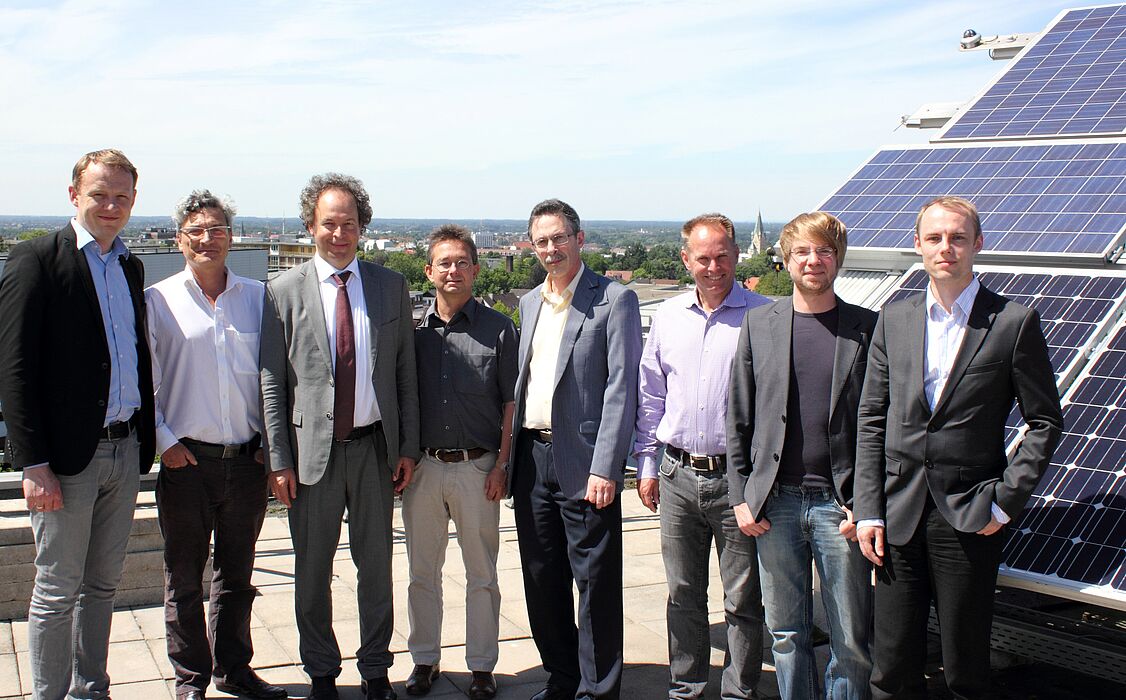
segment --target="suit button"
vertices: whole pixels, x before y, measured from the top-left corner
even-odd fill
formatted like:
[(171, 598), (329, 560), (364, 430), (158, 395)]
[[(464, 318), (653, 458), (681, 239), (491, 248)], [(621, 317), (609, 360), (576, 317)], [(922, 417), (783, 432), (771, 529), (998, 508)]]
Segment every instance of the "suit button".
[(104, 400), (98, 400), (97, 405), (100, 407), (105, 407), (106, 403)]
[(924, 461), (924, 465), (926, 469), (933, 469), (933, 465), (934, 466), (932, 461), (928, 459), (927, 459), (925, 460)]
[(781, 420), (784, 424), (786, 421), (786, 416), (784, 415), (781, 416)]
[(107, 363), (101, 363), (101, 369), (105, 370), (108, 369), (109, 369), (109, 364)]
[(326, 418), (329, 420), (333, 420), (333, 414), (331, 413), (326, 413)]
[(773, 460), (776, 462), (778, 462), (780, 458), (780, 455), (777, 453), (775, 453), (771, 456), (773, 456)]
[(929, 425), (927, 429), (929, 433), (934, 433), (938, 432), (939, 428), (937, 426), (933, 425)]

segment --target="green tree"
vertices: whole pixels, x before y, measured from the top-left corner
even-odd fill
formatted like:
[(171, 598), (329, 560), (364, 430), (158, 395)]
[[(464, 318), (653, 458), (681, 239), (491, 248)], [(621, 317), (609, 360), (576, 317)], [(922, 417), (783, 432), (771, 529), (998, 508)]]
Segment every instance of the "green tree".
[(478, 275), (474, 284), (474, 290), (475, 294), (480, 295), (503, 293), (511, 291), (514, 274), (507, 272), (503, 267), (487, 268), (483, 266)]
[(36, 229), (30, 229), (17, 235), (17, 240), (22, 241), (31, 240), (51, 233), (46, 229), (38, 228)]
[(520, 324), (520, 316), (518, 307), (516, 308), (510, 308), (501, 301), (498, 301), (493, 304), (492, 308), (497, 311), (511, 318), (518, 328)]
[(587, 252), (583, 252), (581, 255), (584, 264), (593, 271), (600, 274), (604, 274), (609, 268), (609, 260), (599, 253)]
[(771, 296), (791, 296), (793, 287), (792, 280), (787, 272), (783, 271), (773, 271), (761, 276), (755, 291), (762, 295)]
[(736, 277), (740, 280), (744, 280), (750, 277), (761, 277), (767, 274), (773, 270), (773, 262), (768, 254), (762, 253), (751, 258), (737, 265), (736, 270)]

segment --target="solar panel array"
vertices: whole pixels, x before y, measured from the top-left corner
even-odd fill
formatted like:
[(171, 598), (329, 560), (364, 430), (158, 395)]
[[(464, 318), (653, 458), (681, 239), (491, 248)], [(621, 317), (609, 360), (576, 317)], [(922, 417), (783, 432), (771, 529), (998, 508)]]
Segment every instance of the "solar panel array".
[(1013, 523), (1004, 554), (1009, 575), (1025, 576), (1022, 571), (1070, 587), (1101, 587), (1122, 599), (1126, 593), (1126, 404), (1126, 320), (1120, 321), (1109, 345), (1092, 359), (1091, 365), (1064, 402), (1065, 433), (1049, 467), (1022, 515)]
[(1121, 242), (1126, 225), (1126, 139), (1102, 142), (1054, 144), (1030, 143), (983, 146), (945, 146), (888, 148), (878, 152), (819, 207), (839, 217), (848, 228), (850, 248), (912, 248), (915, 218), (922, 205), (941, 195), (958, 195), (973, 201), (981, 212), (986, 251), (1104, 256)]
[(939, 140), (1017, 138), (1092, 135), (1120, 135), (1126, 132), (1126, 5), (1069, 11), (1026, 49), (987, 91), (946, 127)]

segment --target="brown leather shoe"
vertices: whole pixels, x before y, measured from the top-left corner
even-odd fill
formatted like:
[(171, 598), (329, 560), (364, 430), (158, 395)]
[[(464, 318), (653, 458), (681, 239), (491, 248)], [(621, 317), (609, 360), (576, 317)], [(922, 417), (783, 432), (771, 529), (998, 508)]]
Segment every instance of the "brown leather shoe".
[(497, 690), (497, 686), (493, 674), (486, 671), (472, 671), (473, 678), (469, 688), (468, 693), (470, 700), (489, 700), (495, 697)]
[(405, 689), (407, 694), (413, 696), (420, 696), (428, 694), (431, 690), (433, 682), (438, 679), (440, 672), (438, 665), (432, 666), (428, 665), (416, 664), (412, 673), (405, 683)]
[(256, 700), (277, 700), (288, 697), (288, 693), (285, 688), (267, 683), (252, 670), (248, 669), (246, 671), (235, 676), (228, 675), (226, 679), (215, 681), (216, 689), (226, 693), (238, 696), (252, 698)]

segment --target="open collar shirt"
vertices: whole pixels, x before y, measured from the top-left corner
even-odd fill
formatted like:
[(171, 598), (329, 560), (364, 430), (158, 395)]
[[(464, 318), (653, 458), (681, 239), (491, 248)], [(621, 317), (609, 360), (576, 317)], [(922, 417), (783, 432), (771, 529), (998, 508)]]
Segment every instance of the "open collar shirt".
[(236, 275), (228, 269), (225, 288), (212, 305), (188, 268), (146, 289), (149, 339), (152, 358), (156, 414), (156, 444), (161, 454), (184, 437), (215, 444), (231, 445), (247, 443), (262, 430), (258, 359), (264, 288), (261, 282)]
[(549, 285), (546, 280), (541, 287), (541, 309), (530, 341), (532, 354), (529, 363), (523, 427), (531, 429), (550, 429), (552, 424), (552, 404), (559, 351), (567, 318), (579, 281), (585, 273), (585, 264), (581, 264), (574, 277), (563, 291), (557, 294), (549, 290)]
[(726, 423), (730, 370), (745, 312), (770, 300), (736, 284), (721, 304), (710, 314), (703, 309), (694, 290), (665, 301), (654, 318), (640, 363), (638, 412), (634, 453), (638, 458), (639, 478), (657, 478), (657, 458), (662, 445), (670, 445), (696, 455), (722, 455), (726, 453), (726, 435), (723, 427)]

